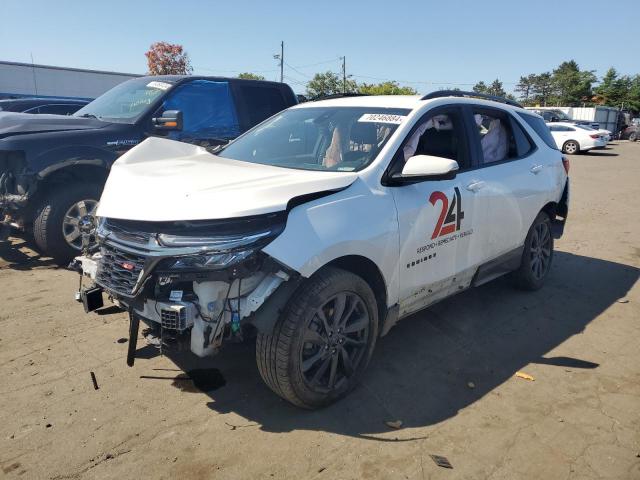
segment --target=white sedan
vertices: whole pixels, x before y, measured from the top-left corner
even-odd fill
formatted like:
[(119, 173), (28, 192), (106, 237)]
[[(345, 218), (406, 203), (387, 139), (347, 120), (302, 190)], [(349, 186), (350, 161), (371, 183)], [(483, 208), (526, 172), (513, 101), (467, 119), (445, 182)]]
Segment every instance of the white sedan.
[(563, 153), (570, 154), (575, 154), (597, 148), (601, 148), (605, 147), (607, 143), (602, 134), (590, 127), (563, 122), (555, 122), (547, 124), (558, 147)]
[(590, 132), (591, 133), (596, 133), (600, 135), (604, 140), (607, 145), (613, 138), (613, 135), (611, 131), (605, 129), (599, 128), (594, 128), (588, 125), (580, 124), (576, 124), (575, 126), (582, 129)]

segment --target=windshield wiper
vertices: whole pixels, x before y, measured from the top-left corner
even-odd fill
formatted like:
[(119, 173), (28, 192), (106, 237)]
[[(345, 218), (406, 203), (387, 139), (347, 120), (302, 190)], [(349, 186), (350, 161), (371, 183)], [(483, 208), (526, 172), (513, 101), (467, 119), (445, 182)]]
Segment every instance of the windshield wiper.
[(84, 113), (86, 114), (79, 115), (79, 117), (84, 118), (90, 118), (99, 119), (99, 117), (93, 114)]

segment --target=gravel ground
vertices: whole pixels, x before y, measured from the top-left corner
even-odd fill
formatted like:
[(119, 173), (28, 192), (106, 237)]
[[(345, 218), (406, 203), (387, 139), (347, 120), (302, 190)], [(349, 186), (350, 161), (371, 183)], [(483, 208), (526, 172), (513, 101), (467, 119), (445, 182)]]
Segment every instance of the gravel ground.
[[(164, 478), (445, 479), (636, 479), (640, 478), (640, 289), (637, 282), (640, 270), (640, 144), (620, 142), (603, 151), (571, 157), (572, 203), (566, 234), (557, 244), (553, 270), (546, 287), (535, 293), (518, 292), (504, 278), (447, 300), (402, 322), (379, 342), (363, 384), (344, 400), (320, 412), (299, 411), (272, 394), (260, 381), (251, 344), (231, 345), (212, 361), (197, 363), (191, 358), (167, 357), (140, 342), (135, 368), (125, 366), (127, 317), (112, 308), (86, 316), (73, 298), (78, 275), (57, 267), (17, 237), (0, 246), (0, 471), (5, 478), (82, 479)], [(206, 391), (199, 389), (184, 371), (204, 369), (208, 369)], [(438, 467), (430, 455), (446, 456), (454, 469)], [(514, 376), (519, 371), (533, 376), (533, 381)], [(402, 421), (400, 429), (388, 427), (389, 421)], [(95, 390), (89, 373), (94, 371), (99, 389)]]

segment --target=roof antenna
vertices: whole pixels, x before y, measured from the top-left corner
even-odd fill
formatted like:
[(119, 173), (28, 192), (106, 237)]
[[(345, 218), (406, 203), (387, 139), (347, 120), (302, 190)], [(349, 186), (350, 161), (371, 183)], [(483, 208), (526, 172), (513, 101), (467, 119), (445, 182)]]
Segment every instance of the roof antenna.
[(32, 52), (30, 52), (32, 68), (33, 80), (35, 92), (36, 97), (38, 94), (37, 84), (35, 68), (33, 57), (33, 56)]

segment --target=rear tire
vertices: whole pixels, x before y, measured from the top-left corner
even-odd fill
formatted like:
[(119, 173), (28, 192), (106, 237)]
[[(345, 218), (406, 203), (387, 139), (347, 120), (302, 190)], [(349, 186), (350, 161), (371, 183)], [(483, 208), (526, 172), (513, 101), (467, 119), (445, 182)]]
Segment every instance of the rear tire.
[(101, 187), (94, 184), (81, 184), (69, 187), (61, 186), (48, 194), (37, 211), (33, 224), (33, 233), (36, 244), (43, 253), (52, 257), (60, 264), (64, 264), (80, 253), (80, 247), (78, 233), (74, 231), (69, 219), (65, 219), (69, 213), (80, 215), (86, 210), (86, 214), (91, 213), (91, 209), (96, 205), (100, 197)]
[(633, 142), (637, 141), (638, 136), (637, 132), (632, 132), (629, 136), (629, 141)]
[(521, 289), (533, 291), (540, 289), (543, 285), (546, 278), (550, 270), (553, 258), (553, 250), (554, 246), (553, 237), (551, 231), (551, 222), (548, 214), (544, 212), (540, 212), (530, 228), (525, 240), (520, 267), (513, 274), (514, 283)]
[(579, 143), (573, 140), (568, 140), (570, 141), (565, 142), (562, 149), (563, 153), (569, 154), (572, 155), (577, 154), (580, 152), (580, 148)]
[(315, 274), (296, 291), (270, 334), (259, 333), (256, 342), (256, 356), (258, 369), (264, 381), (277, 395), (299, 407), (313, 409), (326, 406), (345, 396), (360, 380), (370, 360), (378, 334), (378, 314), (375, 296), (368, 284), (360, 277), (344, 270), (328, 267)]

